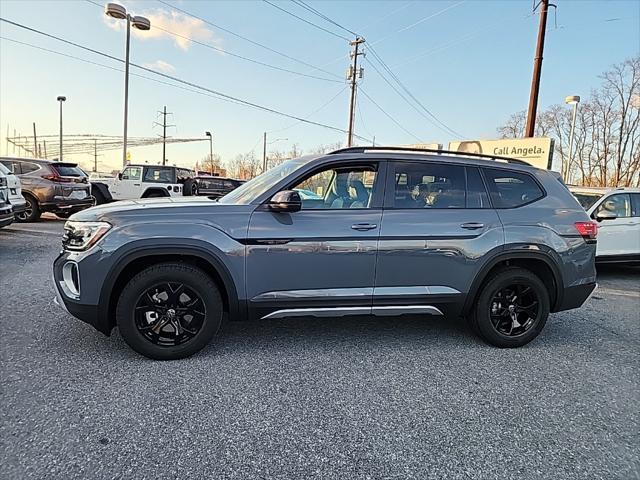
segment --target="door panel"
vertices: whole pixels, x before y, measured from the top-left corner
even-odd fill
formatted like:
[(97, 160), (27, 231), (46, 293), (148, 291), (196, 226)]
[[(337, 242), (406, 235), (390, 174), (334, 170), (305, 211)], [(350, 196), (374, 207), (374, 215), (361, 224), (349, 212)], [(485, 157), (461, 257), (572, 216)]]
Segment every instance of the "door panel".
[[(294, 213), (276, 213), (261, 205), (252, 215), (248, 231), (246, 285), (250, 316), (254, 318), (309, 315), (320, 316), (337, 316), (370, 313), (376, 263), (377, 245), (382, 217), (382, 206), (369, 201), (383, 184), (383, 176), (368, 170), (366, 175), (356, 175), (356, 167), (333, 165), (330, 172), (320, 169), (289, 189), (309, 187), (325, 200), (321, 202), (303, 202), (302, 210)], [(366, 167), (376, 169), (378, 164)]]
[[(485, 254), (503, 245), (503, 229), (497, 213), (488, 206), (486, 191), (481, 181), (472, 188), (470, 178), (479, 179), (478, 172), (472, 169), (472, 176), (461, 165), (432, 165), (422, 162), (419, 166), (403, 163), (391, 164), (380, 237), (373, 305), (424, 305), (435, 306), (445, 314), (455, 314), (481, 265)], [(468, 203), (482, 208), (464, 208)]]
[(595, 207), (594, 214), (594, 219), (599, 211), (610, 211), (615, 213), (618, 217), (612, 220), (604, 220), (598, 223), (597, 256), (621, 255), (636, 254), (640, 253), (640, 217), (635, 215), (632, 207), (631, 196), (627, 193), (618, 193), (606, 197)]

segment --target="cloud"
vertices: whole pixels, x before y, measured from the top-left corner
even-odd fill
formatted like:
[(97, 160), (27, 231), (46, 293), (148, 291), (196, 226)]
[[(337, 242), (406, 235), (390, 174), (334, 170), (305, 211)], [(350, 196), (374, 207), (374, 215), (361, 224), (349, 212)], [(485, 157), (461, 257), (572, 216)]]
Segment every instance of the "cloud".
[[(152, 28), (148, 31), (141, 31), (134, 28), (131, 29), (132, 35), (142, 40), (165, 39), (171, 39), (176, 46), (186, 51), (192, 44), (192, 42), (179, 36), (185, 37), (205, 43), (210, 43), (219, 44), (220, 41), (202, 20), (193, 18), (176, 11), (169, 11), (162, 9), (158, 9), (152, 12), (135, 12), (135, 14), (144, 16), (150, 20)], [(125, 29), (125, 22), (103, 15), (103, 19), (109, 28), (120, 31)], [(171, 32), (180, 36), (173, 35), (167, 32)]]
[(174, 66), (162, 60), (156, 60), (155, 62), (142, 64), (144, 67), (159, 71), (166, 73), (172, 73), (176, 70)]

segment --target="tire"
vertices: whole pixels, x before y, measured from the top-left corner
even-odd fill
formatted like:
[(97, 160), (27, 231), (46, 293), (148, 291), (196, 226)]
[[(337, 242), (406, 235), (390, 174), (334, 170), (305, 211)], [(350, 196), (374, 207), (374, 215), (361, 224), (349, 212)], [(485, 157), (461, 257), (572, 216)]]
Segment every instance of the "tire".
[(27, 203), (25, 212), (16, 215), (16, 220), (23, 223), (28, 222), (35, 222), (40, 219), (41, 213), (37, 200), (32, 196), (28, 194), (24, 194), (25, 199)]
[(92, 192), (92, 194), (96, 200), (96, 205), (101, 205), (107, 203), (108, 203), (107, 200), (100, 190), (96, 189)]
[(157, 192), (152, 192), (150, 193), (143, 198), (161, 198), (166, 196)]
[[(130, 280), (123, 290), (118, 300), (116, 310), (116, 321), (122, 336), (127, 344), (135, 351), (149, 358), (157, 360), (173, 360), (189, 357), (207, 345), (220, 329), (223, 315), (223, 305), (219, 289), (213, 280), (204, 272), (196, 267), (181, 263), (162, 263), (146, 268)], [(161, 285), (169, 285), (177, 291), (177, 285), (183, 285), (182, 291), (172, 302), (171, 297), (165, 302), (161, 300), (169, 290)], [(188, 320), (188, 314), (180, 315), (179, 310), (186, 310), (196, 296), (199, 300), (194, 309), (201, 309)], [(180, 337), (172, 324), (166, 323), (171, 316), (183, 330), (182, 335), (190, 337), (178, 343)], [(174, 314), (155, 312), (151, 310), (171, 308)], [(181, 303), (185, 294), (189, 299)], [(147, 296), (150, 290), (157, 293)], [(194, 334), (185, 328), (193, 328)], [(141, 304), (151, 305), (141, 307)]]
[(196, 196), (198, 195), (197, 186), (197, 182), (193, 179), (189, 179), (184, 182), (183, 187), (183, 196)]
[[(518, 267), (507, 267), (499, 271), (485, 282), (478, 295), (475, 308), (469, 320), (473, 329), (485, 342), (500, 348), (513, 348), (525, 345), (537, 337), (546, 323), (550, 309), (550, 303), (549, 292), (541, 280), (531, 271)], [(509, 292), (516, 296), (514, 302), (508, 300), (514, 298)], [(518, 305), (521, 301), (527, 305)], [(509, 306), (513, 304), (513, 312)], [(521, 309), (530, 305), (529, 309)]]

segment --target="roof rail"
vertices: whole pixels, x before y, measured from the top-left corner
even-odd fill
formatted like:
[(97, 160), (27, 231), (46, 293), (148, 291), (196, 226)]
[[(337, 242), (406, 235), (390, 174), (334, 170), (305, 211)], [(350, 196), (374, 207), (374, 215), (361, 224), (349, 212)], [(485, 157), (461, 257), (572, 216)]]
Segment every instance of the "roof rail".
[(414, 147), (402, 147), (394, 146), (388, 147), (378, 146), (374, 147), (370, 146), (368, 147), (359, 146), (355, 147), (348, 147), (329, 152), (329, 154), (352, 153), (364, 153), (368, 151), (394, 151), (416, 153), (430, 153), (460, 156), (464, 156), (489, 160), (500, 160), (509, 163), (531, 166), (528, 162), (519, 159), (507, 157), (477, 153), (435, 149), (426, 149)]

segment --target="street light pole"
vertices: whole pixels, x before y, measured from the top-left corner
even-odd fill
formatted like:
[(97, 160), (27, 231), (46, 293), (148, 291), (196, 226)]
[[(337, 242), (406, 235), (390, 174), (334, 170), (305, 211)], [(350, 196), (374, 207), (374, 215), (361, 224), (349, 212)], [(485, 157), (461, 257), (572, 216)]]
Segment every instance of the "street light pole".
[(127, 140), (128, 118), (128, 97), (129, 75), (130, 30), (132, 26), (137, 29), (145, 31), (150, 29), (151, 23), (147, 18), (139, 16), (133, 16), (128, 14), (124, 6), (114, 3), (107, 3), (105, 6), (105, 14), (110, 17), (122, 20), (126, 20), (126, 39), (125, 62), (125, 76), (124, 99), (124, 113), (123, 146), (123, 166), (125, 166), (127, 161)]
[(562, 171), (563, 169), (562, 176), (564, 181), (569, 181), (570, 170), (572, 162), (572, 155), (574, 139), (574, 135), (578, 105), (580, 101), (580, 96), (575, 95), (573, 96), (569, 96), (565, 98), (565, 103), (573, 105), (572, 119), (570, 132), (569, 147), (568, 159), (567, 164), (563, 166)]
[(58, 161), (63, 162), (63, 112), (62, 114), (63, 106), (63, 102), (67, 100), (65, 96), (58, 96), (57, 99), (59, 102), (59, 155)]
[(212, 134), (210, 131), (206, 131), (205, 134), (209, 138), (210, 148), (210, 154), (209, 158), (210, 166), (210, 174), (213, 175), (213, 159), (212, 140)]

